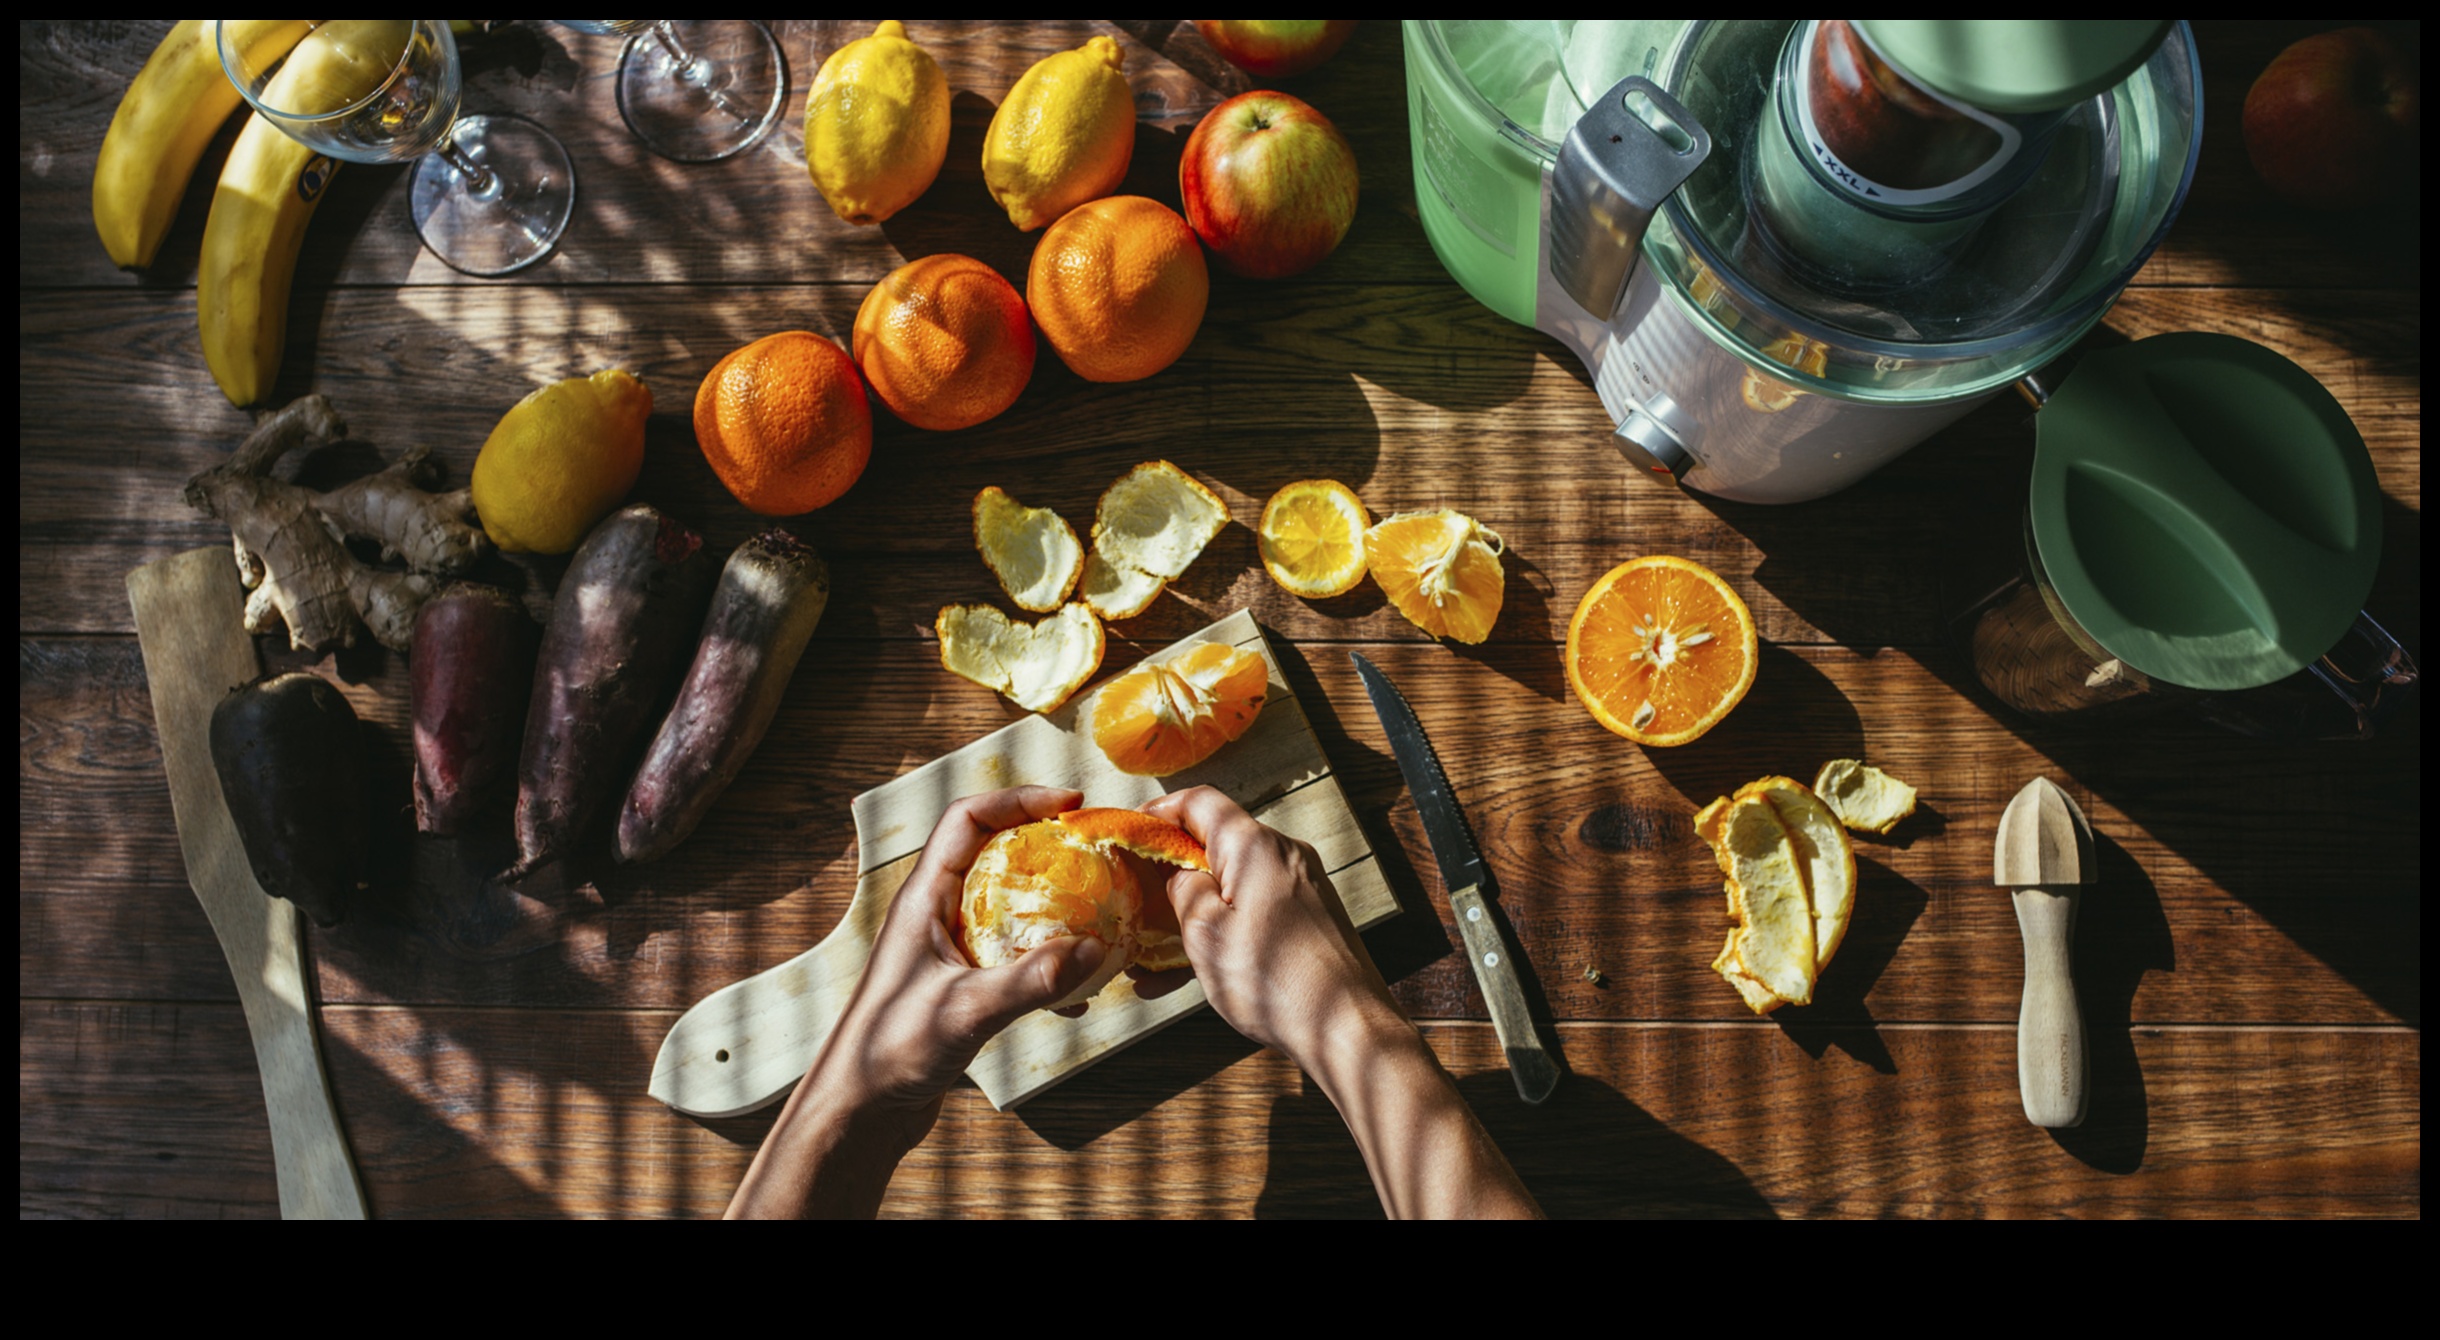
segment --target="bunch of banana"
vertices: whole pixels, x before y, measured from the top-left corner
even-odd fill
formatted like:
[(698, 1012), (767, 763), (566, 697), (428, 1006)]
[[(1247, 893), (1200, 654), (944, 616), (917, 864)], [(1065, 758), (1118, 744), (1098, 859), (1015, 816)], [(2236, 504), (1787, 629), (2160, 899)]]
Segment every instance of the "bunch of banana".
[[(214, 21), (179, 21), (148, 59), (119, 104), (100, 151), (92, 192), (95, 223), (111, 259), (122, 268), (141, 268), (150, 265), (177, 212), (187, 184), (210, 141), (242, 98), (224, 71), (217, 47)], [(294, 20), (231, 20), (231, 40), (257, 65), (280, 59), (307, 34), (309, 22)]]

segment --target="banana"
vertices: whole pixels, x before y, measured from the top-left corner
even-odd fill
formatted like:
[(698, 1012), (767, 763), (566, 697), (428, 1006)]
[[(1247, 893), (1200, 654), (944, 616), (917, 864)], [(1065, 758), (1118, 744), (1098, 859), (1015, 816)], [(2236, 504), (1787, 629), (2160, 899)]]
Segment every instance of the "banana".
[[(96, 227), (113, 262), (125, 269), (149, 266), (176, 216), (184, 191), (205, 149), (242, 97), (223, 69), (217, 47), (214, 21), (179, 21), (156, 48), (122, 98), (102, 145), (94, 176), (93, 209)], [(232, 38), (252, 62), (270, 62), (286, 54), (308, 32), (309, 22), (292, 20), (232, 20)]]
[[(243, 127), (221, 174), (206, 225), (198, 268), (198, 308), (201, 340), (212, 375), (233, 404), (244, 407), (267, 397), (281, 365), (293, 273), (306, 227), (339, 166), (331, 158), (293, 138), (258, 112)], [(405, 34), (397, 21), (336, 20), (324, 23), (298, 43), (261, 95), (266, 105), (288, 107), (344, 107), (379, 87), (404, 51)]]

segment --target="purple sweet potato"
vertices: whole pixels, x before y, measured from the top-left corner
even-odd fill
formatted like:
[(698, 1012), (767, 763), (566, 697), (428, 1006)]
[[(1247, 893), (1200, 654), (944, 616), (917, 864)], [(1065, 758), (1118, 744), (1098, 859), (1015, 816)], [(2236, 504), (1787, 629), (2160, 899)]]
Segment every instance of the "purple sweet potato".
[(615, 852), (622, 863), (659, 859), (688, 837), (745, 765), (769, 727), (803, 651), (826, 606), (830, 586), (826, 564), (811, 546), (776, 528), (743, 544), (726, 563), (688, 673), (628, 790), (618, 822)]
[(347, 699), (330, 683), (311, 673), (292, 672), (258, 679), (234, 689), (214, 708), (209, 729), (210, 749), (224, 798), (254, 877), (268, 894), (289, 900), (325, 927), (340, 923), (366, 882), (369, 825), (364, 792), (364, 750), (358, 719)]
[(414, 802), (419, 832), (454, 836), (504, 793), (514, 779), (525, 713), (531, 690), (538, 629), (520, 602), (506, 591), (485, 584), (455, 583), (420, 607), (410, 655), (414, 760)]
[(687, 659), (715, 574), (700, 535), (645, 504), (624, 507), (596, 527), (576, 553), (555, 597), (553, 615), (543, 637), (525, 726), (515, 823), (518, 860), (507, 874), (516, 879), (569, 856), (616, 796), (643, 741)]

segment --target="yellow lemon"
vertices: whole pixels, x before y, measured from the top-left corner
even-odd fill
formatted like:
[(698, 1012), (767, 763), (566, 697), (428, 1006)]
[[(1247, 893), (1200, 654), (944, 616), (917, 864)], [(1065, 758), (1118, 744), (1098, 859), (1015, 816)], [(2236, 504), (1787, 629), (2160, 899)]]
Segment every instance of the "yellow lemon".
[(1017, 227), (1026, 232), (1042, 228), (1077, 206), (1111, 194), (1125, 177), (1133, 150), (1135, 116), (1132, 95), (1121, 69), (1125, 55), (1113, 38), (1097, 35), (1079, 48), (1043, 58), (1021, 77), (994, 115), (986, 135), (982, 163), (986, 186)]
[(574, 551), (590, 529), (630, 491), (641, 467), (646, 423), (653, 407), (650, 389), (625, 370), (607, 369), (588, 377), (567, 379), (534, 391), (505, 414), (482, 447), (471, 474), (471, 499), (487, 534), (501, 551), (555, 554)]
[(931, 56), (907, 37), (900, 21), (886, 20), (870, 36), (845, 44), (822, 64), (808, 98), (804, 129), (808, 169), (824, 198), (840, 219), (852, 224), (879, 224), (913, 202), (931, 186), (945, 159), (950, 132), (950, 95), (944, 74)]

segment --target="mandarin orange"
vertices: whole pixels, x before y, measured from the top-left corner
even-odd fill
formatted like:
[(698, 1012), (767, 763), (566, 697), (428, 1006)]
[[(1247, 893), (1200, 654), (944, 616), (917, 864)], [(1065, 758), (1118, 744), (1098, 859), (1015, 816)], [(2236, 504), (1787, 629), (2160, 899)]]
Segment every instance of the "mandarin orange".
[(1598, 580), (1581, 600), (1569, 624), (1565, 656), (1567, 679), (1580, 701), (1604, 728), (1648, 746), (1674, 746), (1695, 740), (1723, 719), (1751, 687), (1759, 660), (1757, 635), (1751, 612), (1733, 589), (1708, 568), (1675, 556), (1653, 555), (1624, 562)]
[(1012, 406), (1027, 385), (1036, 357), (1035, 337), (1024, 300), (1012, 284), (981, 261), (963, 255), (939, 254), (912, 260), (870, 290), (857, 313), (852, 336), (853, 356), (875, 395), (899, 418), (920, 429), (947, 431), (975, 426)]
[(1095, 743), (1118, 770), (1140, 776), (1167, 776), (1201, 762), (1244, 733), (1258, 716), (1268, 692), (1268, 666), (1261, 656), (1222, 644), (1201, 643), (1180, 655), (1143, 664), (1115, 678), (1094, 697), (1091, 726)]
[(1067, 212), (1048, 228), (1031, 257), (1025, 299), (1043, 336), (1069, 368), (1090, 382), (1125, 382), (1152, 376), (1177, 360), (1191, 343), (1205, 314), (1209, 295), (1208, 271), (1200, 243), (1183, 218), (1160, 203), (1137, 195), (1097, 199)]
[(870, 458), (872, 428), (863, 380), (851, 358), (833, 342), (811, 332), (791, 331), (767, 336), (729, 353), (705, 377), (694, 404), (694, 425), (699, 444), (716, 475), (740, 502), (754, 512), (775, 517), (801, 514), (832, 503), (856, 482)]

